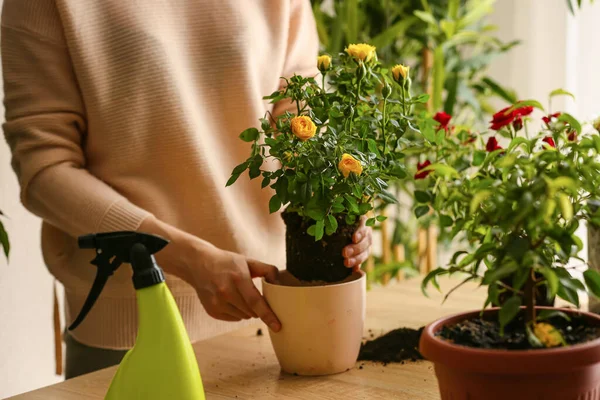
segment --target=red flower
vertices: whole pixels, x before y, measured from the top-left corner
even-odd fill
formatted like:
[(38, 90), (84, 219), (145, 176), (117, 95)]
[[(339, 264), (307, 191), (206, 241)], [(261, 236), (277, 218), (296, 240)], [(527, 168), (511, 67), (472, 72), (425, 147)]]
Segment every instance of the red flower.
[(553, 118), (559, 118), (561, 114), (562, 113), (558, 112), (547, 116), (542, 117), (543, 122), (547, 125), (549, 125), (549, 124)]
[(439, 112), (432, 118), (440, 124), (437, 129), (439, 130), (441, 129), (448, 130), (448, 126), (450, 121), (452, 117), (448, 114), (444, 112)]
[(501, 145), (500, 147), (497, 140), (495, 137), (490, 137), (487, 142), (486, 146), (486, 150), (489, 152), (493, 152), (493, 151), (502, 149)]
[(554, 141), (552, 137), (548, 136), (541, 140), (546, 143), (549, 146), (553, 148), (557, 147), (556, 146)]
[(523, 122), (521, 117), (519, 117), (513, 121), (513, 127), (515, 131), (518, 131), (522, 129), (523, 127)]
[(573, 130), (569, 132), (568, 136), (568, 140), (572, 142), (577, 141), (577, 131)]
[(491, 123), (491, 130), (499, 130), (504, 127), (512, 123), (516, 116), (514, 111), (507, 112), (511, 107), (507, 107), (494, 114)]
[(417, 172), (414, 177), (415, 180), (425, 179), (432, 171), (431, 170), (423, 171), (421, 171), (431, 165), (431, 161), (427, 160), (422, 163), (418, 163), (417, 166)]
[(515, 110), (515, 115), (518, 116), (522, 117), (530, 115), (533, 112), (534, 108), (533, 106), (524, 106), (526, 107), (521, 107)]
[(522, 122), (521, 117), (528, 116), (533, 112), (534, 108), (531, 106), (526, 106), (518, 108), (511, 111), (508, 110), (512, 107), (507, 107), (494, 114), (491, 123), (491, 130), (499, 130), (515, 121), (515, 125), (513, 126), (516, 130), (520, 130), (519, 126), (522, 127)]

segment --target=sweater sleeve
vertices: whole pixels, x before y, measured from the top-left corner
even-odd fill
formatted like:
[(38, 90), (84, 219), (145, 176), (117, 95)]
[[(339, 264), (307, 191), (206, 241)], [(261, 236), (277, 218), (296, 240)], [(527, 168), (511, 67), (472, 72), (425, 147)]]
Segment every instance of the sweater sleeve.
[[(311, 6), (310, 0), (291, 0), (290, 16), (286, 58), (281, 76), (288, 78), (294, 75), (311, 76), (315, 76), (319, 74), (317, 66), (317, 59), (319, 51), (319, 39), (315, 21)], [(276, 103), (272, 114), (276, 117), (282, 114), (286, 111), (295, 112), (296, 108), (295, 104), (289, 100)], [(284, 87), (286, 81), (282, 80), (280, 88)]]
[(73, 236), (91, 232), (115, 230), (135, 230), (149, 213), (131, 203), (112, 188), (85, 169), (86, 160), (83, 148), (86, 132), (86, 113), (64, 37), (58, 14), (54, 8), (54, 1), (44, 0), (29, 1), (17, 0), (5, 0), (2, 12), (1, 51), (4, 86), (5, 121), (3, 131), (12, 153), (12, 166), (19, 180), (23, 205), (30, 211), (56, 227)]

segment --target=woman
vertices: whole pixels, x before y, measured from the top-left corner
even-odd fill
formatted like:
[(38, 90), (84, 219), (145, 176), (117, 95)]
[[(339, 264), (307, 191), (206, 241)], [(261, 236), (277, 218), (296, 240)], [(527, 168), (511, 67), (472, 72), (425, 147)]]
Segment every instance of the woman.
[[(76, 236), (90, 232), (136, 230), (158, 234), (172, 241), (156, 258), (168, 275), (167, 282), (179, 306), (192, 342), (234, 328), (224, 323), (258, 317), (277, 332), (281, 325), (252, 282), (253, 277), (273, 276), (284, 261), (284, 228), (279, 216), (268, 214), (268, 192), (247, 179), (229, 188), (224, 188), (232, 168), (247, 156), (247, 146), (236, 136), (266, 113), (281, 114), (290, 104), (269, 105), (261, 97), (281, 87), (281, 76), (316, 74), (318, 40), (309, 0), (149, 0), (142, 2), (115, 0), (90, 1), (70, 0), (4, 0), (1, 37), (6, 112), (5, 135), (13, 153), (12, 164), (21, 184), (21, 201), (31, 212), (43, 218), (42, 243), (44, 258), (51, 273), (64, 285), (67, 321), (71, 321), (81, 308), (96, 271), (89, 264), (92, 254), (77, 249)], [(134, 344), (136, 329), (135, 297), (127, 268), (119, 269), (82, 325), (67, 335), (66, 378), (118, 363), (126, 350)], [(344, 250), (347, 267), (356, 268), (366, 259), (371, 240), (371, 231), (362, 226), (355, 234), (355, 243)]]

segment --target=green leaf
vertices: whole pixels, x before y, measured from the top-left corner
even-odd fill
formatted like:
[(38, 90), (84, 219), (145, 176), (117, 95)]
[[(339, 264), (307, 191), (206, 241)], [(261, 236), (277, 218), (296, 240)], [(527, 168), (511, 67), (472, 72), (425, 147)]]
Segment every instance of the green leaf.
[(583, 274), (585, 282), (590, 292), (596, 297), (600, 297), (600, 273), (593, 269), (587, 269)]
[(0, 245), (3, 249), (5, 255), (7, 259), (8, 259), (10, 251), (10, 243), (9, 239), (8, 234), (5, 229), (3, 224), (0, 220)]
[(433, 106), (434, 110), (438, 110), (442, 108), (442, 101), (445, 79), (445, 65), (443, 47), (439, 46), (434, 50), (433, 71), (433, 91), (432, 95), (433, 99)]
[(539, 271), (546, 279), (549, 291), (548, 296), (550, 298), (554, 297), (557, 294), (559, 286), (559, 280), (557, 276), (551, 268), (545, 267), (539, 270)]
[(380, 198), (385, 202), (389, 204), (396, 204), (399, 202), (398, 201), (392, 194), (385, 190), (384, 190), (377, 194), (377, 196)]
[(523, 144), (529, 144), (529, 142), (526, 138), (520, 137), (515, 137), (510, 143), (507, 150), (509, 152), (513, 149)]
[(544, 108), (539, 101), (533, 100), (526, 100), (524, 101), (520, 101), (516, 103), (511, 107), (507, 111), (507, 112), (511, 112), (518, 108), (529, 106), (540, 109), (540, 110), (544, 111)]
[(315, 229), (315, 241), (318, 241), (322, 239), (324, 234), (324, 221), (322, 220), (320, 220), (316, 222)]
[(515, 262), (509, 262), (499, 267), (487, 270), (484, 275), (482, 282), (485, 285), (489, 285), (493, 283), (497, 282), (511, 275), (519, 269), (519, 265)]
[(517, 158), (517, 155), (513, 153), (514, 154), (509, 154), (501, 158), (496, 164), (499, 168), (512, 168), (516, 162)]
[(366, 226), (370, 226), (371, 227), (375, 225), (376, 221), (376, 219), (374, 218), (368, 218), (366, 222)]
[(261, 184), (261, 188), (265, 188), (265, 187), (269, 186), (269, 185), (271, 181), (270, 177), (264, 177), (262, 182)]
[(489, 77), (485, 77), (481, 80), (492, 90), (494, 94), (507, 101), (508, 103), (513, 104), (517, 102), (516, 96), (514, 92), (511, 92), (504, 88), (499, 84), (495, 81)]
[(483, 190), (478, 192), (473, 196), (473, 197), (470, 204), (470, 214), (472, 214), (479, 208), (480, 204), (492, 195), (494, 193), (490, 190)]
[(367, 143), (370, 152), (375, 154), (380, 157), (381, 156), (376, 143), (373, 139), (368, 139)]
[(421, 94), (416, 97), (415, 97), (410, 100), (414, 103), (418, 103), (422, 104), (427, 103), (428, 99), (429, 101), (430, 95), (428, 94)]
[[(580, 306), (579, 297), (578, 292), (577, 291), (565, 286), (564, 287), (564, 283), (563, 286), (559, 287), (557, 294), (559, 297), (578, 307)], [(562, 279), (561, 282), (562, 284)]]
[(247, 161), (235, 167), (233, 171), (232, 170), (232, 175), (235, 174), (240, 174), (244, 172), (248, 167), (250, 163)]
[(440, 27), (446, 36), (447, 39), (453, 38), (452, 37), (456, 31), (456, 21), (443, 20), (441, 21), (440, 22)]
[(307, 234), (314, 237), (316, 234), (316, 225), (311, 225), (307, 230)]
[(459, 29), (469, 26), (479, 21), (487, 14), (491, 13), (493, 10), (493, 5), (496, 0), (479, 0), (470, 3), (474, 6), (467, 12), (467, 14), (459, 20)]
[(569, 124), (570, 127), (576, 130), (579, 135), (582, 131), (582, 127), (578, 120), (570, 114), (566, 113), (562, 113), (559, 117), (558, 120)]
[(550, 98), (561, 95), (564, 95), (572, 97), (574, 100), (575, 98), (575, 96), (570, 92), (563, 89), (555, 89), (557, 90), (553, 90), (550, 94)]
[(415, 214), (417, 218), (419, 218), (428, 213), (430, 209), (429, 206), (420, 206), (415, 209)]
[(449, 0), (448, 5), (448, 15), (451, 19), (455, 20), (458, 18), (458, 14), (460, 5), (460, 0)]
[(242, 174), (236, 173), (238, 174), (232, 174), (228, 181), (227, 180), (226, 187), (233, 185), (237, 180), (240, 176)]
[(503, 335), (504, 327), (514, 319), (519, 313), (522, 301), (520, 296), (511, 296), (502, 306), (499, 312), (499, 320), (501, 328), (501, 335)]
[(553, 318), (558, 317), (565, 319), (566, 321), (570, 321), (572, 319), (565, 313), (557, 310), (547, 309), (538, 313), (537, 318), (539, 321), (548, 320)]
[(430, 13), (420, 10), (415, 10), (414, 13), (415, 16), (425, 22), (429, 24), (437, 27), (437, 21), (434, 16)]
[(478, 166), (482, 165), (486, 157), (487, 153), (484, 151), (475, 151), (473, 155), (473, 166)]
[(427, 203), (431, 201), (431, 196), (428, 192), (417, 190), (414, 193), (416, 198), (418, 202), (423, 203)]
[(250, 142), (254, 141), (259, 138), (259, 133), (258, 129), (254, 128), (249, 128), (245, 130), (239, 135), (240, 139), (246, 142)]
[(436, 174), (441, 176), (448, 177), (454, 176), (458, 177), (459, 175), (458, 171), (450, 166), (449, 165), (436, 163), (437, 164), (432, 164), (422, 170), (425, 171), (431, 170)]
[(557, 194), (558, 199), (561, 210), (561, 213), (564, 219), (568, 222), (572, 219), (573, 215), (573, 209), (572, 204), (568, 196), (562, 192)]
[(429, 297), (426, 290), (427, 289), (427, 285), (431, 282), (436, 289), (441, 292), (441, 290), (438, 282), (437, 281), (437, 276), (440, 275), (444, 274), (448, 274), (448, 270), (442, 269), (443, 268), (440, 268), (433, 270), (426, 275), (421, 284), (421, 290), (423, 294), (427, 297)]
[(389, 217), (380, 215), (376, 217), (376, 220), (380, 222), (386, 221), (385, 220)]
[(328, 215), (325, 221), (326, 223), (326, 231), (327, 235), (331, 235), (336, 232), (338, 228), (338, 224), (337, 220), (334, 216), (330, 215)]
[(530, 345), (534, 348), (540, 348), (544, 347), (543, 343), (540, 340), (531, 329), (530, 324), (526, 324), (526, 332), (528, 341)]
[(360, 213), (358, 204), (356, 199), (353, 197), (349, 195), (345, 195), (344, 198), (346, 199), (346, 203), (348, 207), (349, 210), (353, 213), (358, 214)]
[(453, 222), (454, 222), (452, 218), (449, 216), (445, 215), (441, 215), (439, 219), (440, 226), (443, 227), (448, 227), (452, 226)]
[(546, 181), (551, 190), (554, 191), (562, 189), (568, 189), (572, 193), (577, 194), (577, 185), (575, 180), (569, 177), (564, 176), (560, 176), (552, 180), (546, 178)]
[(269, 202), (269, 207), (270, 213), (274, 213), (278, 211), (280, 209), (282, 204), (281, 201), (280, 197), (276, 194), (272, 196)]

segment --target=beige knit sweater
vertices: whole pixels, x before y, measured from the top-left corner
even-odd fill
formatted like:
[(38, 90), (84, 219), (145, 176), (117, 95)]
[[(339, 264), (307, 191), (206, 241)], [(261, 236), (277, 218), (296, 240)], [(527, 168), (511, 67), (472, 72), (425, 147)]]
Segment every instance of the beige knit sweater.
[[(4, 0), (1, 36), (6, 115), (4, 132), (13, 154), (12, 164), (22, 187), (21, 200), (29, 210), (43, 219), (42, 239), (45, 262), (53, 275), (65, 285), (67, 321), (71, 321), (82, 306), (96, 272), (90, 263), (94, 253), (77, 249), (75, 236), (92, 232), (137, 229), (148, 214), (226, 250), (238, 252), (262, 261), (284, 266), (283, 224), (278, 216), (267, 213), (270, 193), (246, 177), (230, 188), (224, 188), (232, 169), (249, 155), (249, 146), (237, 138), (240, 131), (255, 125), (267, 110), (279, 114), (284, 107), (271, 105), (261, 99), (280, 87), (280, 77), (294, 74), (315, 74), (318, 40), (309, 0)], [(112, 278), (86, 320), (72, 333), (79, 342), (98, 347), (121, 349), (133, 346), (136, 332), (136, 307), (130, 268), (122, 267)], [(176, 298), (192, 341), (205, 338), (236, 326), (211, 320), (203, 310), (192, 287), (171, 276), (166, 280)]]

